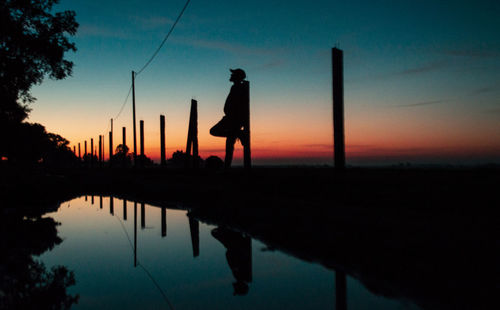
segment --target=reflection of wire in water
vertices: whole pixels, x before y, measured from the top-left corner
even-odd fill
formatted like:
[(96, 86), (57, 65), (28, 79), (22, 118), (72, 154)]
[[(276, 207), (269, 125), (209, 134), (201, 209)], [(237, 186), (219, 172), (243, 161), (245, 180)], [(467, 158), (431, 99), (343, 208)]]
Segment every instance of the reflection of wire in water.
[[(173, 306), (166, 295), (163, 290), (151, 274), (146, 268), (144, 265), (142, 265), (138, 260), (137, 262), (137, 266), (141, 267), (142, 269), (150, 279), (157, 288), (170, 308), (173, 309), (175, 308)], [(115, 217), (119, 222), (122, 228), (122, 229), (126, 236), (128, 240), (130, 246), (132, 250), (133, 253), (134, 251), (134, 247), (131, 240), (129, 235), (123, 223), (120, 219), (120, 218), (116, 216), (113, 213), (113, 217)]]

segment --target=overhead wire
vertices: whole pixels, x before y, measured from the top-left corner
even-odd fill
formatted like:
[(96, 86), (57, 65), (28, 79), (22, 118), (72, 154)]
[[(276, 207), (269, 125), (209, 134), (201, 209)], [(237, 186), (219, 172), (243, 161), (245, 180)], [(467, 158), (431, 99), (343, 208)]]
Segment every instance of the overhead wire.
[[(166, 35), (158, 47), (152, 55), (148, 60), (135, 74), (136, 77), (146, 69), (152, 62), (166, 42), (172, 33), (188, 6), (191, 0), (187, 0), (179, 14)], [(131, 84), (125, 99), (121, 106), (119, 111), (116, 116), (111, 119), (115, 120), (119, 118), (125, 107), (130, 96), (132, 89), (132, 84)], [(106, 128), (105, 133), (109, 132), (110, 124)]]
[(187, 0), (183, 8), (175, 21), (161, 43), (150, 58), (143, 66), (141, 69), (136, 72), (136, 76), (143, 72), (144, 69), (149, 66), (149, 65), (157, 55), (171, 34), (185, 11), (191, 0)]

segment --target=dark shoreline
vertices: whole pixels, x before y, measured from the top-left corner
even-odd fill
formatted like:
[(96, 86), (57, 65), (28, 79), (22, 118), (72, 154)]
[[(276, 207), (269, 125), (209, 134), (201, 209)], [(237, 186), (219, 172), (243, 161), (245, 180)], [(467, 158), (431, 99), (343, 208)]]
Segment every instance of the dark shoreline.
[(229, 172), (169, 170), (161, 169), (130, 170), (110, 169), (44, 171), (27, 177), (20, 174), (11, 174), (10, 182), (2, 182), (2, 194), (9, 203), (3, 208), (4, 213), (16, 212), (16, 206), (38, 207), (42, 213), (56, 210), (61, 202), (83, 195), (112, 196), (170, 208), (178, 202), (181, 208), (188, 209), (190, 217), (212, 224), (240, 231), (262, 241), (270, 249), (277, 249), (302, 259), (322, 264), (326, 268), (346, 273), (361, 280), (371, 291), (387, 297), (410, 300), (425, 309), (481, 309), (499, 305), (496, 296), (499, 288), (498, 269), (499, 236), (500, 219), (497, 214), (500, 198), (496, 191), (500, 182), (500, 170), (490, 169), (351, 169), (341, 173), (326, 168), (256, 168), (249, 174), (239, 168)]

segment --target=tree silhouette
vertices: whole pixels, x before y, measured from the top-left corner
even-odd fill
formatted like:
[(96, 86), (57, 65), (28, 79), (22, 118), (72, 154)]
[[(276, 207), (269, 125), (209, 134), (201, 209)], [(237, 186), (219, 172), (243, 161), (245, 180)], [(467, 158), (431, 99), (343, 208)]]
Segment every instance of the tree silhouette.
[(51, 14), (52, 7), (60, 0), (36, 0), (32, 1), (18, 0), (5, 0), (0, 2), (0, 115), (2, 121), (10, 121), (19, 122), (25, 119), (29, 110), (26, 104), (35, 100), (29, 92), (33, 85), (40, 84), (45, 76), (55, 79), (63, 79), (72, 73), (73, 63), (63, 58), (66, 51), (76, 51), (75, 45), (67, 39), (66, 34), (72, 35), (76, 33), (78, 24), (75, 20), (75, 11), (67, 11)]

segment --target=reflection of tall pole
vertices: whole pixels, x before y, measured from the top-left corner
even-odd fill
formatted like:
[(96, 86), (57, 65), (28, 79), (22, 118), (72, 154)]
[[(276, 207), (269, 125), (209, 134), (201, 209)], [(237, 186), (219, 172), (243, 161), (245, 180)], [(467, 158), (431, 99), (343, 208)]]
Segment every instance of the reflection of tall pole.
[(133, 113), (133, 130), (134, 150), (134, 165), (137, 165), (137, 146), (136, 127), (136, 116), (135, 97), (135, 73), (136, 72), (132, 71), (132, 93)]
[(145, 204), (143, 203), (141, 203), (141, 229), (144, 229), (145, 227)]
[(138, 266), (137, 265), (137, 202), (134, 202), (134, 267)]
[(347, 308), (346, 283), (346, 275), (344, 272), (340, 271), (336, 271), (335, 278), (335, 290), (336, 290), (335, 294), (336, 298), (336, 310), (346, 310)]
[(94, 202), (94, 195), (91, 195), (91, 203), (93, 206)]
[(104, 208), (103, 207), (103, 198), (101, 194), (99, 198), (100, 198), (99, 202), (100, 200), (99, 204), (100, 202), (100, 209)]
[(110, 214), (113, 215), (114, 215), (114, 200), (112, 196), (110, 196)]
[(127, 202), (125, 198), (123, 201), (123, 218), (126, 222), (127, 218)]
[(164, 237), (166, 236), (166, 209), (165, 207), (161, 207), (161, 236)]
[(199, 256), (199, 222), (191, 217), (187, 217), (189, 218), (189, 222), (191, 238), (193, 251), (193, 257), (195, 257)]

